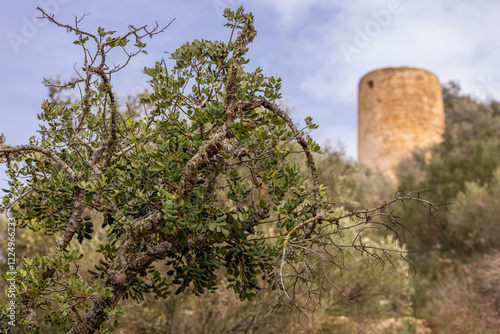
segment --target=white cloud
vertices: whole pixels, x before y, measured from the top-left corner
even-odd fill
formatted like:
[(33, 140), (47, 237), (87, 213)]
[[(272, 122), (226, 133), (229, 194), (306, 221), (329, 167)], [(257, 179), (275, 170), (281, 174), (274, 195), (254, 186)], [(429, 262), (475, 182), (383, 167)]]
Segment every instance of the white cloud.
[[(357, 108), (357, 88), (360, 78), (365, 74), (378, 68), (404, 66), (424, 68), (438, 75), (441, 81), (459, 80), (465, 92), (481, 98), (492, 97), (500, 98), (500, 69), (497, 65), (497, 56), (500, 52), (500, 46), (492, 42), (496, 40), (497, 14), (500, 10), (500, 3), (486, 0), (473, 2), (464, 0), (450, 2), (442, 0), (427, 0), (421, 1), (401, 0), (397, 11), (392, 13), (390, 18), (382, 17), (390, 8), (391, 0), (337, 2), (315, 1), (280, 1), (266, 2), (274, 11), (279, 28), (283, 31), (282, 35), (294, 41), (283, 45), (295, 47), (289, 51), (293, 56), (283, 60), (289, 69), (297, 69), (295, 86), (299, 88), (290, 102), (306, 106), (308, 101), (323, 105), (322, 110), (332, 107), (331, 114), (338, 116), (344, 130), (320, 127), (318, 135), (321, 139), (329, 136), (334, 143), (339, 139), (352, 138), (345, 143), (351, 153), (357, 149), (352, 135), (356, 130), (355, 122), (342, 116), (335, 108), (341, 106), (344, 111), (355, 113)], [(371, 36), (366, 46), (359, 48), (359, 53), (352, 55), (351, 62), (347, 61), (339, 46), (342, 42), (355, 45), (356, 32), (370, 30)], [(314, 110), (313, 117), (326, 119)], [(325, 13), (331, 14), (331, 19), (325, 18)], [(373, 28), (379, 21), (379, 30)]]
[[(496, 26), (497, 18), (490, 12), (499, 12), (500, 4), (496, 5), (488, 14), (482, 15), (484, 11), (478, 3), (458, 1), (451, 6), (443, 1), (417, 3), (401, 1), (402, 10), (400, 14), (394, 15), (386, 27), (380, 26), (380, 32), (374, 36), (365, 48), (358, 48), (359, 54), (352, 55), (350, 62), (346, 60), (339, 47), (342, 42), (355, 46), (356, 29), (363, 31), (369, 22), (375, 22), (374, 16), (369, 12), (385, 9), (388, 1), (377, 1), (378, 7), (372, 3), (364, 8), (357, 2), (346, 3), (340, 16), (329, 22), (322, 22), (306, 28), (314, 33), (303, 33), (296, 36), (300, 40), (301, 50), (296, 50), (295, 61), (307, 63), (300, 87), (313, 99), (332, 99), (341, 103), (353, 103), (355, 99), (356, 86), (362, 74), (381, 67), (392, 66), (410, 66), (423, 67), (446, 77), (475, 81), (475, 84), (467, 83), (464, 88), (476, 87), (480, 79), (471, 77), (471, 73), (481, 74), (485, 75), (497, 69), (493, 57), (487, 54), (497, 54), (500, 49), (496, 46), (492, 51), (492, 39), (496, 37), (494, 30), (490, 28)], [(293, 16), (303, 2), (298, 1), (299, 4), (290, 7), (284, 17)], [(273, 5), (282, 9), (283, 2), (278, 1)], [(478, 54), (478, 50), (490, 50), (485, 54)], [(488, 63), (478, 62), (478, 58), (488, 60)]]

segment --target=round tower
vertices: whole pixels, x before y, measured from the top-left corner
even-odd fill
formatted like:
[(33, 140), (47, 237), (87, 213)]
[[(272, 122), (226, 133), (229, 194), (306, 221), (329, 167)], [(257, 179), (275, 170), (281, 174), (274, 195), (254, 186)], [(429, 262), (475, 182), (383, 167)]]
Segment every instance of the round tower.
[(358, 160), (363, 163), (389, 175), (396, 182), (396, 170), (399, 163), (410, 155), (415, 149), (429, 147), (441, 141), (445, 123), (444, 114), (444, 106), (439, 79), (433, 74), (422, 69), (404, 67), (388, 68), (376, 70), (365, 75), (359, 83), (358, 114)]

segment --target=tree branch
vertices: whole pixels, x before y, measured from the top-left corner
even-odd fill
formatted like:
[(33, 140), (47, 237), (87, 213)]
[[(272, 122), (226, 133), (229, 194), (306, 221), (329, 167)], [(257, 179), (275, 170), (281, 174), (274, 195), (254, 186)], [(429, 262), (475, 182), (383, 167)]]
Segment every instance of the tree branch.
[(79, 182), (79, 178), (69, 165), (56, 154), (49, 150), (38, 146), (32, 145), (21, 145), (17, 146), (1, 145), (0, 148), (0, 159), (6, 158), (11, 154), (19, 153), (24, 152), (38, 152), (44, 155), (52, 160), (47, 162), (62, 169), (68, 176), (69, 180), (73, 183)]

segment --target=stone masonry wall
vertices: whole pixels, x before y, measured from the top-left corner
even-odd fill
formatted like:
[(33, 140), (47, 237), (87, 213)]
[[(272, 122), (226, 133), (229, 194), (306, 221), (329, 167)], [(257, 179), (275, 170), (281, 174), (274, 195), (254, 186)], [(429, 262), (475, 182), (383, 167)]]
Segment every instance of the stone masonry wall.
[(444, 107), (440, 82), (436, 75), (421, 69), (404, 67), (380, 69), (369, 73), (362, 78), (359, 84), (358, 117), (358, 160), (363, 163), (387, 174), (396, 182), (396, 169), (398, 164), (416, 149), (429, 147), (441, 141), (444, 130)]

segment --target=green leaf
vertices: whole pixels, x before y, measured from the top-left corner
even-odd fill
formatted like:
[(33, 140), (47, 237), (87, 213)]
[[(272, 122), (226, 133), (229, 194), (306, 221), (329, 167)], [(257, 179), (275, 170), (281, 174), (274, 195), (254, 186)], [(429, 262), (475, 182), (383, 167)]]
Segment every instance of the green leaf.
[(223, 216), (219, 216), (215, 221), (216, 224), (219, 224), (225, 221), (226, 221), (226, 217), (224, 214)]

